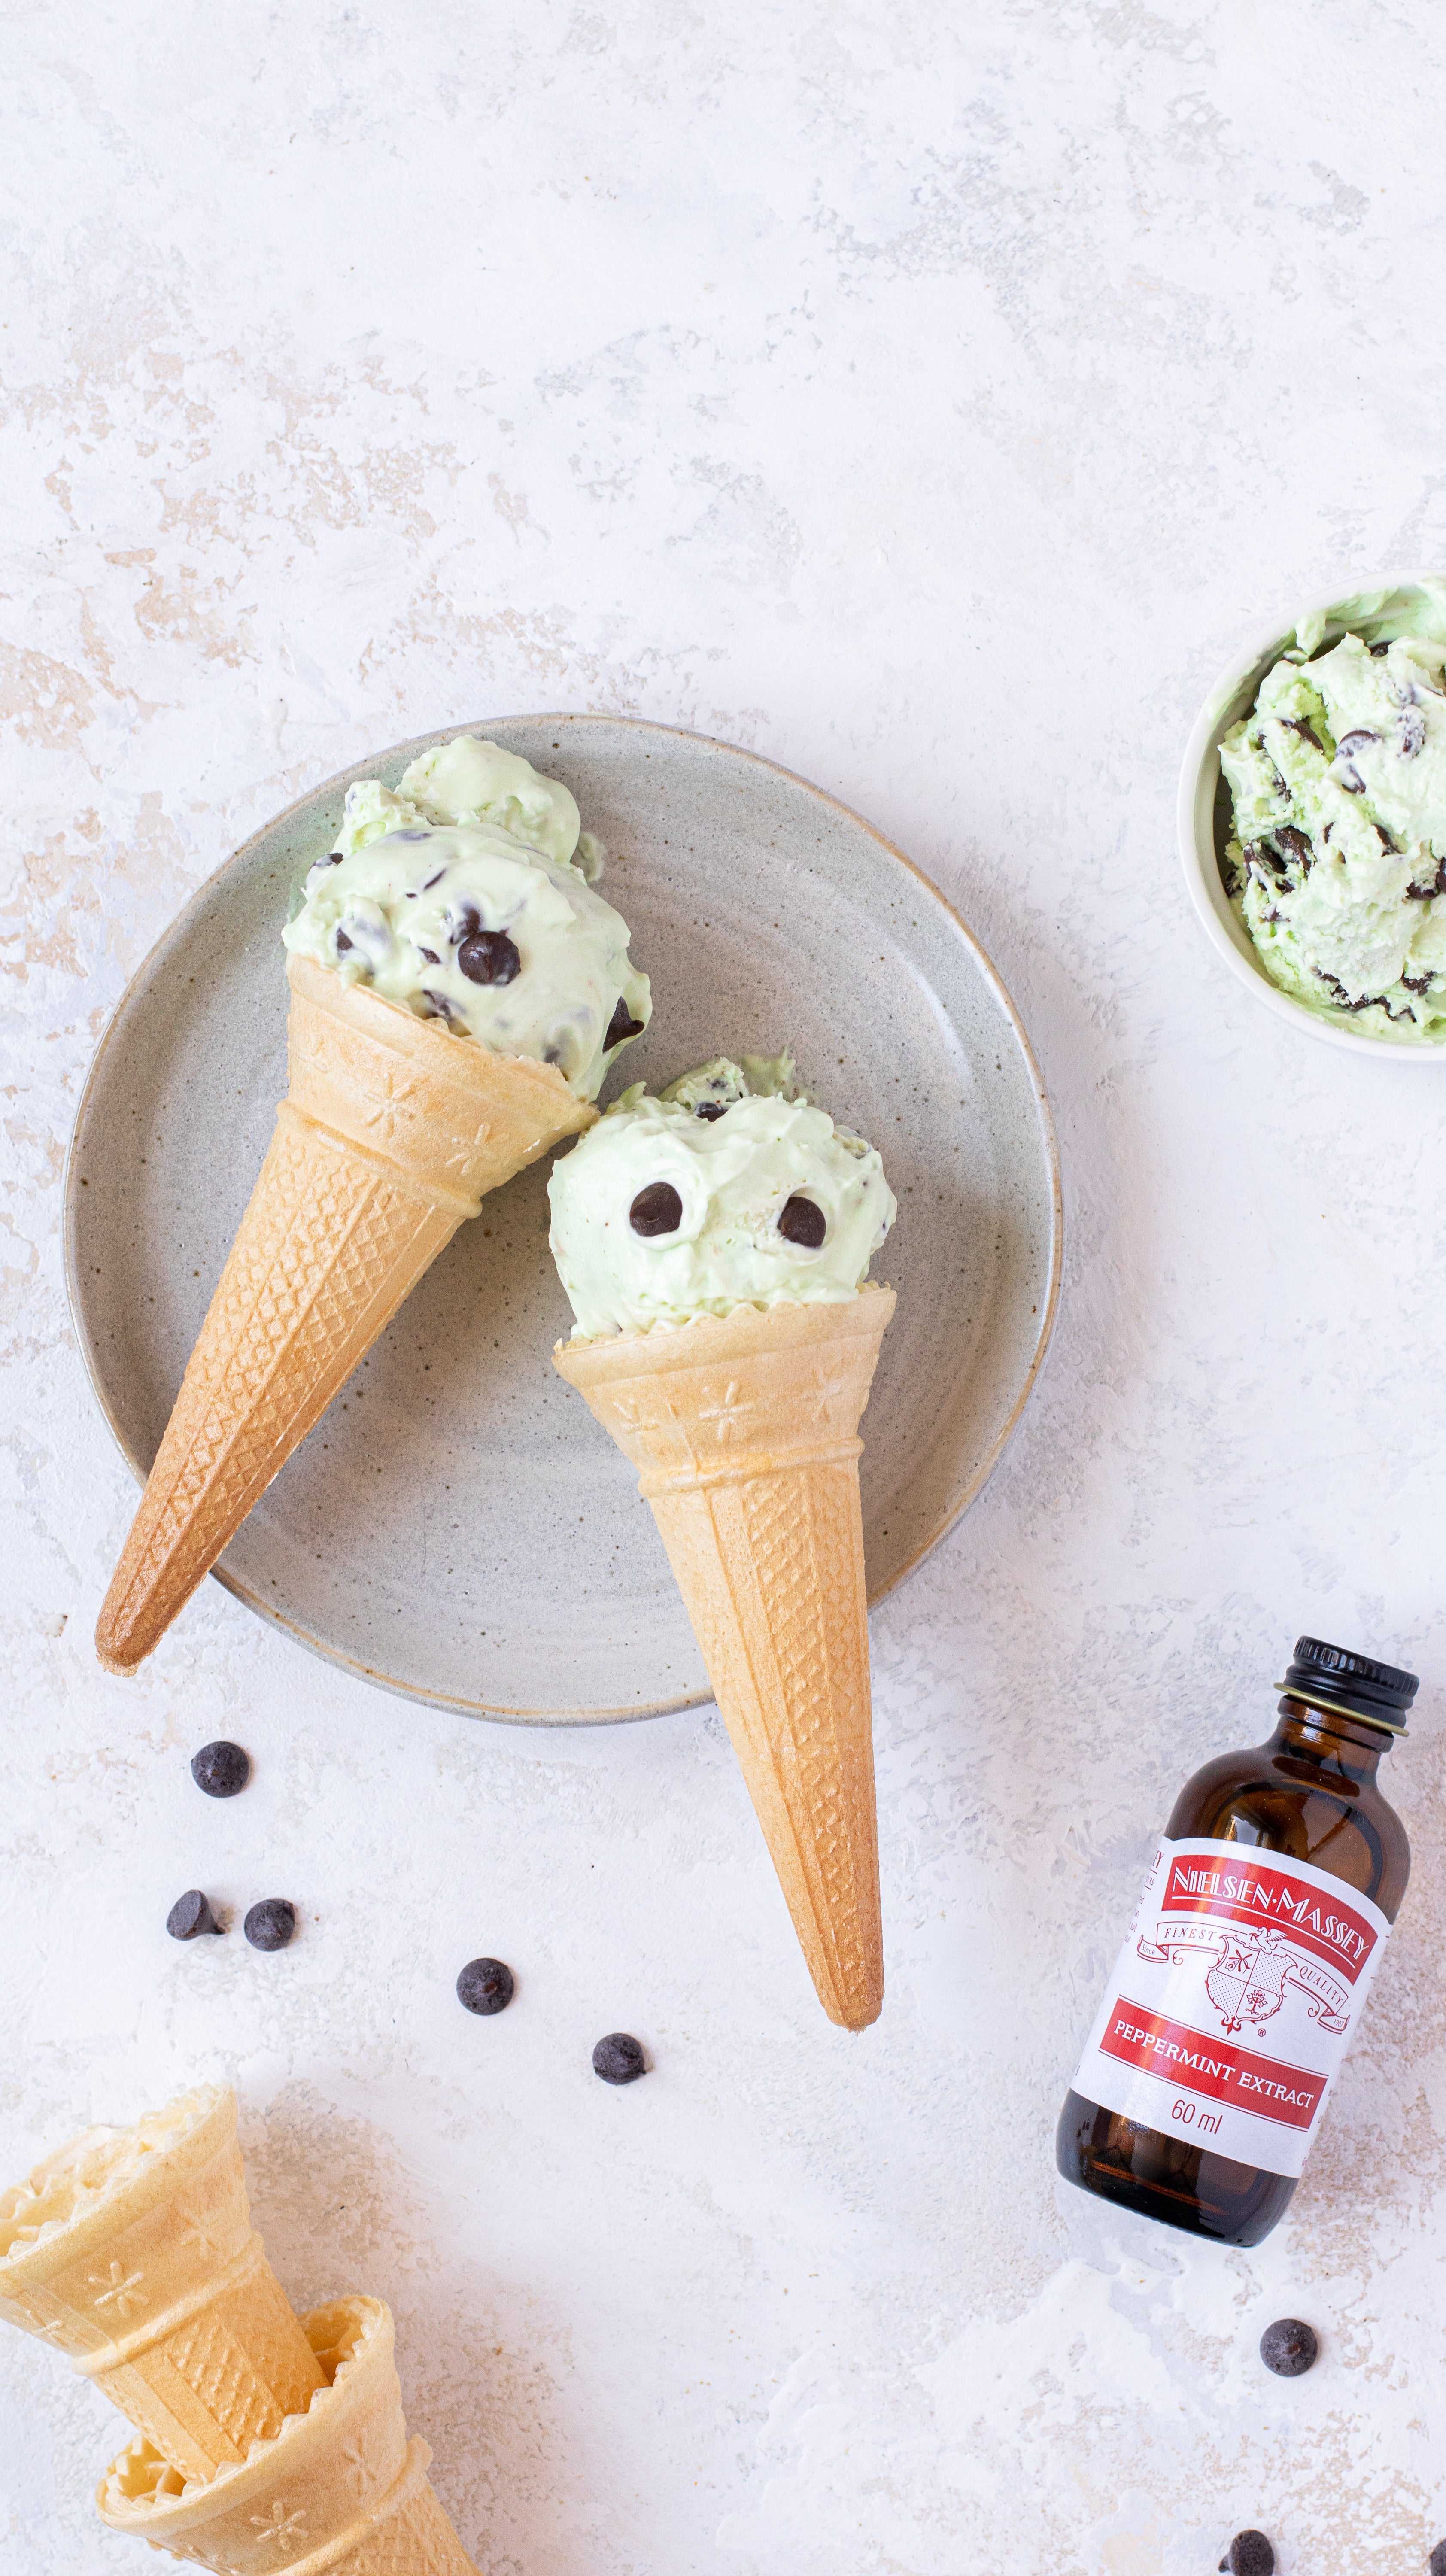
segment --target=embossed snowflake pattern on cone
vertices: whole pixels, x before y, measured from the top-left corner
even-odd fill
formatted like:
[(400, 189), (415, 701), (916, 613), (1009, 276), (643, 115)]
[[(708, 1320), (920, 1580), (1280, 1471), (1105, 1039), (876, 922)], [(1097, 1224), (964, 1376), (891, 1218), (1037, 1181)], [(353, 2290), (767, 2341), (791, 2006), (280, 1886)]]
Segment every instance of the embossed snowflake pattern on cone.
[(188, 2484), (146, 2440), (133, 2443), (113, 2464), (96, 2495), (106, 2525), (223, 2576), (395, 2576), (477, 2576), (427, 2478), (431, 2454), (424, 2440), (408, 2439), (395, 2363), (392, 2313), (376, 2299), (355, 2296), (312, 2311), (303, 2322), (322, 2382), (305, 2411), (288, 2417), (276, 2438), (257, 2446), (246, 2465)]
[(866, 1598), (857, 1434), (895, 1294), (871, 1286), (841, 1304), (746, 1306), (669, 1330), (560, 1344), (554, 1362), (637, 1467), (675, 1574), (824, 2009), (840, 2025), (862, 2029), (880, 2013), (883, 1985)]
[(126, 2130), (93, 2130), (34, 2169), (27, 2181), (0, 2194), (0, 2317), (63, 2350), (181, 2474), (202, 2478), (244, 2459), (253, 2441), (278, 2433), (287, 2414), (304, 2409), (321, 2380), (319, 2365), (253, 2230), (237, 2138), (235, 2094), (204, 2086)]
[(552, 1065), (493, 1054), (301, 955), (290, 958), (289, 1085), (270, 1147), (202, 1327), (97, 1624), (96, 1651), (107, 1670), (131, 1672), (153, 1648), (268, 1486), (462, 1222), (478, 1213), (483, 1196), (597, 1117)]

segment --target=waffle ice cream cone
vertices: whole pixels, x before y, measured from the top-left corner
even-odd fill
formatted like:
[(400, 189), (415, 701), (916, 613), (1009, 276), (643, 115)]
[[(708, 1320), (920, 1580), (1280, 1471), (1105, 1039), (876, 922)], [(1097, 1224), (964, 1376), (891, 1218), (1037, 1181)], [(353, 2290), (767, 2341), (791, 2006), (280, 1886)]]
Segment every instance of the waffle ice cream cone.
[(421, 2439), (408, 2440), (394, 2359), (392, 2314), (381, 2301), (355, 2296), (313, 2311), (303, 2321), (321, 2382), (308, 2407), (289, 2415), (274, 2437), (256, 2445), (246, 2463), (203, 2481), (187, 2481), (145, 2440), (134, 2443), (114, 2462), (96, 2495), (106, 2525), (225, 2576), (396, 2576), (477, 2576), (428, 2480), (429, 2448)]
[(747, 1782), (816, 1988), (830, 2019), (860, 2029), (878, 2017), (883, 1991), (866, 1604), (857, 1431), (895, 1299), (891, 1289), (866, 1287), (844, 1303), (749, 1305), (667, 1329), (560, 1344), (554, 1362), (638, 1468)]
[(130, 1672), (150, 1652), (264, 1491), (463, 1220), (477, 1214), (483, 1195), (596, 1118), (595, 1109), (575, 1097), (557, 1068), (528, 1058), (497, 1056), (299, 954), (290, 958), (289, 1087), (270, 1147), (201, 1330), (96, 1628), (97, 1655), (109, 1671)]
[(321, 2383), (322, 2372), (251, 2227), (232, 2092), (203, 2086), (127, 2130), (95, 2129), (37, 2167), (27, 2181), (0, 2195), (0, 2317), (60, 2347), (184, 2476), (203, 2479), (244, 2460), (254, 2441), (275, 2435)]

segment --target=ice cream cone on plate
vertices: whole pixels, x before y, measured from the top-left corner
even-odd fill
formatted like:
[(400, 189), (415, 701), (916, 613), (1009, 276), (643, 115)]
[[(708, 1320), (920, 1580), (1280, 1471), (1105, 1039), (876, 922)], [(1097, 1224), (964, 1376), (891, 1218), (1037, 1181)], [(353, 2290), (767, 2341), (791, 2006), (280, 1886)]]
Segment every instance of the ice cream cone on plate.
[(338, 847), (310, 869), (300, 911), (283, 932), (290, 983), (290, 1083), (269, 1151), (201, 1330), (96, 1628), (97, 1653), (108, 1670), (128, 1673), (149, 1653), (270, 1483), (440, 1251), (491, 1190), (596, 1117), (592, 1102), (618, 1051), (647, 1024), (649, 985), (627, 957), (628, 927), (592, 886), (605, 854), (584, 834), (570, 791), (494, 745), (464, 736), (413, 761), (395, 794), (374, 778), (350, 787)]
[(392, 2314), (380, 2300), (354, 2296), (313, 2311), (302, 2321), (319, 2370), (317, 2392), (242, 2464), (203, 2481), (186, 2481), (147, 2440), (134, 2443), (114, 2462), (96, 2495), (106, 2525), (225, 2576), (406, 2576), (476, 2576), (430, 2484), (428, 2445), (408, 2439), (394, 2359)]
[(183, 2476), (203, 2479), (245, 2459), (252, 2442), (278, 2434), (286, 2416), (305, 2408), (323, 2373), (253, 2230), (236, 2132), (235, 2095), (203, 2086), (126, 2130), (95, 2129), (37, 2166), (25, 2182), (0, 2194), (0, 2316), (64, 2350)]
[(640, 1472), (640, 1490), (650, 1503), (761, 1823), (820, 2001), (836, 2023), (862, 2029), (881, 2011), (883, 1977), (858, 1429), (895, 1299), (891, 1289), (858, 1285), (895, 1212), (878, 1154), (807, 1102), (784, 1097), (792, 1066), (717, 1059), (653, 1099), (631, 1092), (557, 1168), (550, 1183), (554, 1252), (579, 1325), (554, 1361)]
[(97, 1654), (110, 1671), (129, 1672), (150, 1652), (271, 1482), (463, 1220), (478, 1213), (482, 1196), (595, 1117), (552, 1065), (494, 1055), (300, 955), (290, 960), (289, 1087), (265, 1161), (210, 1305), (97, 1624)]
[(866, 1596), (856, 1434), (895, 1297), (889, 1289), (866, 1289), (846, 1305), (743, 1306), (725, 1318), (703, 1317), (678, 1329), (559, 1345), (555, 1363), (638, 1468), (769, 1847), (815, 1987), (830, 2019), (856, 2029), (878, 2017), (883, 1988)]

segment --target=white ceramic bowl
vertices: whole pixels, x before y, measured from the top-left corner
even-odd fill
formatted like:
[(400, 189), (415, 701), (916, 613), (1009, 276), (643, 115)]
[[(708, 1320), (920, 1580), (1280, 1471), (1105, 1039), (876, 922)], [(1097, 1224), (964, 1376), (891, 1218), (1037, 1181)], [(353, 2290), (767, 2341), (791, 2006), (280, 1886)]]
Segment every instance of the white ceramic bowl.
[(1189, 892), (1205, 933), (1229, 969), (1275, 1016), (1336, 1047), (1411, 1064), (1446, 1065), (1446, 1045), (1411, 1043), (1364, 1032), (1331, 1020), (1300, 1003), (1268, 979), (1253, 943), (1232, 910), (1222, 879), (1217, 848), (1217, 801), (1222, 787), (1218, 745), (1224, 732), (1250, 709), (1264, 674), (1295, 637), (1298, 624), (1317, 616), (1324, 619), (1327, 639), (1368, 622), (1358, 614), (1348, 621), (1335, 613), (1339, 604), (1419, 589), (1424, 582), (1439, 583), (1443, 576), (1411, 571), (1349, 588), (1344, 585), (1298, 611), (1295, 624), (1275, 621), (1259, 630), (1226, 667), (1207, 695), (1186, 746), (1178, 797), (1178, 843)]

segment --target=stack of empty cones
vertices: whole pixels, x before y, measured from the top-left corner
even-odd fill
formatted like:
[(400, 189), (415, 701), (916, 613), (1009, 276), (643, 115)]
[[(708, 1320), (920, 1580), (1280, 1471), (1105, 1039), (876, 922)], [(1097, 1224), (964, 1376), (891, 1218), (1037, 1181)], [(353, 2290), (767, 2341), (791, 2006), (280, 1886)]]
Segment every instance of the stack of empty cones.
[(203, 2086), (128, 2130), (92, 2129), (0, 2196), (0, 2317), (58, 2346), (127, 2416), (140, 2434), (112, 2465), (96, 2496), (107, 2525), (228, 2576), (476, 2576), (428, 2481), (429, 2447), (406, 2436), (389, 2310), (378, 2300), (354, 2296), (296, 2318), (252, 2229), (231, 2091)]

